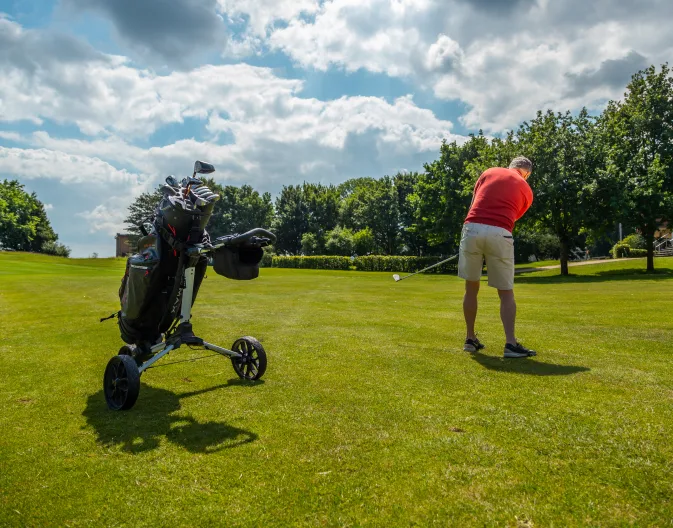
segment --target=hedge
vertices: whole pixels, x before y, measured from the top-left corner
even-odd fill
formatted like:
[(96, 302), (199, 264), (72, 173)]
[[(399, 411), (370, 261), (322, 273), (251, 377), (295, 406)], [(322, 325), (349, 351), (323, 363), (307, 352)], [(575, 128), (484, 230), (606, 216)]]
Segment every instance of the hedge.
[[(363, 256), (354, 258), (342, 256), (282, 256), (272, 255), (270, 266), (277, 268), (318, 269), (331, 270), (349, 270), (354, 266), (357, 271), (399, 272), (412, 273), (441, 261), (442, 257), (387, 256)], [(426, 273), (457, 274), (457, 259), (430, 270)], [(265, 255), (263, 264), (268, 266), (265, 261), (269, 258)]]
[[(410, 273), (415, 272), (441, 261), (443, 257), (425, 257), (403, 256), (378, 256), (368, 256), (356, 257), (354, 261), (355, 268), (359, 271), (405, 272)], [(427, 271), (427, 273), (457, 273), (457, 259), (449, 262)]]
[(611, 251), (612, 257), (616, 259), (621, 258), (625, 258), (630, 257), (634, 258), (647, 257), (647, 249), (635, 249), (625, 244), (621, 243), (616, 243), (613, 247)]
[(352, 263), (350, 257), (338, 256), (273, 256), (271, 266), (278, 268), (322, 269), (327, 270), (349, 270)]

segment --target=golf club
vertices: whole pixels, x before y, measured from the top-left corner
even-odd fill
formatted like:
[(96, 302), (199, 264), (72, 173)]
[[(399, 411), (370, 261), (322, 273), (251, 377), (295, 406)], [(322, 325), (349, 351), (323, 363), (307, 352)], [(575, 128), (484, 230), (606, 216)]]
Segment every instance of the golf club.
[(397, 274), (394, 274), (393, 277), (396, 282), (400, 281), (433, 268), (457, 258), (460, 255), (458, 254), (455, 255), (423, 269), (408, 275), (401, 277)]

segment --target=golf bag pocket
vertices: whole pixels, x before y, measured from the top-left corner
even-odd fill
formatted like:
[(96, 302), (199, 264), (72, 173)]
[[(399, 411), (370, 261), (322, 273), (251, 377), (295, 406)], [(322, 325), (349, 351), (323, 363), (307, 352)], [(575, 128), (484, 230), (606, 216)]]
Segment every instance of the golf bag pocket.
[(251, 247), (235, 246), (231, 247), (225, 246), (216, 250), (213, 257), (213, 269), (218, 274), (234, 280), (250, 280), (259, 277), (259, 264), (263, 256), (263, 250), (259, 247)]
[(126, 280), (125, 288), (121, 300), (121, 317), (132, 320), (137, 319), (142, 315), (146, 305), (151, 299), (151, 294), (156, 290), (155, 283), (160, 279), (158, 271), (160, 262), (158, 259), (144, 259), (142, 255), (134, 255), (128, 259), (127, 267), (128, 273)]

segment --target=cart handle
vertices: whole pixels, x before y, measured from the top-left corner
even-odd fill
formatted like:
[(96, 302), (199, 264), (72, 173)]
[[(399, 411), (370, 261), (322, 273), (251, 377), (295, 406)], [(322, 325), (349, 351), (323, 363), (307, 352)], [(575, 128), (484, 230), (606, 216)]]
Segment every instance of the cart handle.
[[(227, 245), (236, 245), (246, 241), (256, 236), (262, 236), (269, 239), (272, 243), (276, 241), (276, 236), (271, 232), (262, 228), (255, 228), (247, 232), (232, 238), (221, 237), (215, 240), (217, 242), (226, 241)], [(221, 240), (224, 238), (226, 240)]]

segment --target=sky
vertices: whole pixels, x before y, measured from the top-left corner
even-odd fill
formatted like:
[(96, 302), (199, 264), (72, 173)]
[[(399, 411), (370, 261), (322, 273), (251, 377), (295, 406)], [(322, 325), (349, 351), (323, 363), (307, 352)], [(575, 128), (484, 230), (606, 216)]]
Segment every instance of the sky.
[(214, 178), (224, 185), (248, 185), (275, 196), (284, 185), (312, 182), (336, 184), (354, 177), (392, 175), (399, 171), (421, 171), (424, 163), (437, 159), (442, 140), (462, 142), (471, 132), (497, 136), (534, 117), (537, 110), (576, 111), (583, 107), (598, 113), (610, 99), (620, 99), (633, 73), (647, 66), (673, 62), (673, 1), (661, 0), (257, 0), (0, 0), (0, 178), (18, 179), (45, 204), (53, 227), (74, 257), (114, 256), (114, 235), (123, 231), (128, 205), (141, 193), (152, 190), (171, 173), (180, 179), (191, 174), (196, 159), (215, 164)]

